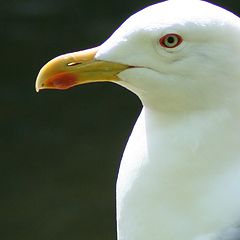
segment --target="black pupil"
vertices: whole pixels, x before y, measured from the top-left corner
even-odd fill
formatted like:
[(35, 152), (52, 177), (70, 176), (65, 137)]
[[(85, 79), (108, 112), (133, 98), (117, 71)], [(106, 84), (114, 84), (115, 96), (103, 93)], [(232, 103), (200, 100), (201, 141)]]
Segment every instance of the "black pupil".
[(169, 36), (167, 40), (169, 44), (173, 44), (175, 42), (175, 38), (173, 36)]

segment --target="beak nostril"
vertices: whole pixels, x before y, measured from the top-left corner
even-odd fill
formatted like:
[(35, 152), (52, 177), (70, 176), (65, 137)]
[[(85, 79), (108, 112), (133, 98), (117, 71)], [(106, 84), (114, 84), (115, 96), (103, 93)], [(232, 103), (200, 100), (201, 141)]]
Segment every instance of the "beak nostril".
[(75, 62), (71, 62), (66, 65), (68, 66), (74, 66), (77, 65), (82, 63)]

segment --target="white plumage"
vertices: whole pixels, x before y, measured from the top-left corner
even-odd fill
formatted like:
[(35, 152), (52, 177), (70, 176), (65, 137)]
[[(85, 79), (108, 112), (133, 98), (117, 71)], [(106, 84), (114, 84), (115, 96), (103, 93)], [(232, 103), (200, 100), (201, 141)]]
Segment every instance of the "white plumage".
[[(136, 93), (142, 101), (144, 107), (131, 136), (123, 156), (117, 183), (117, 206), (118, 240), (175, 240), (212, 239), (223, 231), (230, 227), (234, 227), (240, 219), (240, 80), (240, 22), (238, 17), (220, 8), (201, 1), (171, 1), (151, 6), (134, 15), (123, 24), (100, 49), (97, 55), (97, 59), (117, 62), (140, 67), (126, 70), (119, 75), (122, 81), (117, 82)], [(179, 33), (185, 41), (179, 47), (172, 49), (165, 49), (160, 47), (158, 41), (160, 37), (168, 33)], [(227, 235), (230, 240), (232, 236)]]
[[(117, 73), (117, 79), (112, 80), (134, 92), (142, 101), (143, 109), (131, 135), (123, 156), (117, 183), (117, 216), (118, 240), (240, 240), (240, 231), (238, 227), (240, 219), (240, 81), (240, 21), (237, 16), (221, 8), (200, 0), (171, 0), (148, 7), (132, 16), (102, 45), (94, 53), (94, 61), (98, 63), (120, 63), (128, 66)], [(65, 88), (85, 82), (71, 78), (69, 85), (59, 84), (59, 78), (53, 65), (61, 60), (57, 58), (47, 66), (53, 70), (47, 75), (45, 68), (40, 73), (36, 86), (40, 88)], [(76, 56), (71, 55), (71, 62), (68, 66), (75, 66), (79, 60)], [(164, 46), (164, 36), (170, 36), (174, 36), (167, 44), (174, 47)], [(82, 59), (79, 68), (89, 66)], [(42, 81), (43, 75), (50, 79), (46, 84)], [(182, 40), (174, 46), (175, 36)], [(70, 57), (66, 54), (64, 61)]]

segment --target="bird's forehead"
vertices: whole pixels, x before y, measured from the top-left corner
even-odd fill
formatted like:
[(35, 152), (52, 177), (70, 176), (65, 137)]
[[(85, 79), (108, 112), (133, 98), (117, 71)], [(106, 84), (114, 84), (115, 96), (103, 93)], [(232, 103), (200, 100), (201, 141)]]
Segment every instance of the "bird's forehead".
[(138, 12), (129, 18), (125, 23), (125, 27), (129, 29), (129, 31), (139, 29), (143, 29), (158, 28), (163, 29), (167, 27), (175, 26), (179, 26), (183, 25), (190, 24), (197, 26), (204, 26), (232, 24), (239, 24), (239, 18), (233, 14), (219, 7), (204, 1), (196, 0), (170, 0), (163, 2), (159, 3), (146, 8)]

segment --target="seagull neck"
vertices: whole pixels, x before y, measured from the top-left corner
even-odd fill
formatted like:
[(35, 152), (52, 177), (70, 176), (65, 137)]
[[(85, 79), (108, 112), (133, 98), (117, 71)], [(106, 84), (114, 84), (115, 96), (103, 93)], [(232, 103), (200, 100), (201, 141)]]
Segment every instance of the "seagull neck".
[[(211, 153), (213, 156), (208, 155), (205, 159), (211, 160), (212, 159), (218, 159), (218, 163), (219, 165), (222, 158), (224, 164), (226, 159), (231, 159), (236, 157), (239, 151), (239, 147), (238, 144), (240, 140), (239, 133), (238, 134), (240, 117), (239, 111), (233, 111), (233, 109), (220, 108), (220, 109), (191, 112), (189, 112), (182, 114), (165, 114), (148, 108), (144, 108), (143, 111), (145, 121), (146, 135), (147, 141), (150, 143), (161, 143), (163, 144), (162, 148), (169, 149), (175, 149), (176, 152), (188, 154), (190, 158), (194, 158), (199, 152), (199, 156), (203, 156), (203, 152)], [(221, 153), (223, 156), (218, 156), (222, 148), (225, 152)], [(228, 150), (226, 151), (226, 145)]]
[(214, 109), (205, 109), (193, 111), (172, 111), (166, 112), (168, 111), (162, 111), (157, 108), (153, 108), (145, 107), (144, 106), (143, 111), (149, 122), (150, 120), (152, 125), (153, 124), (159, 124), (163, 126), (177, 125), (181, 123), (201, 121), (203, 120), (209, 122), (225, 122), (226, 120), (230, 120), (233, 115), (231, 110), (229, 109), (224, 108)]

